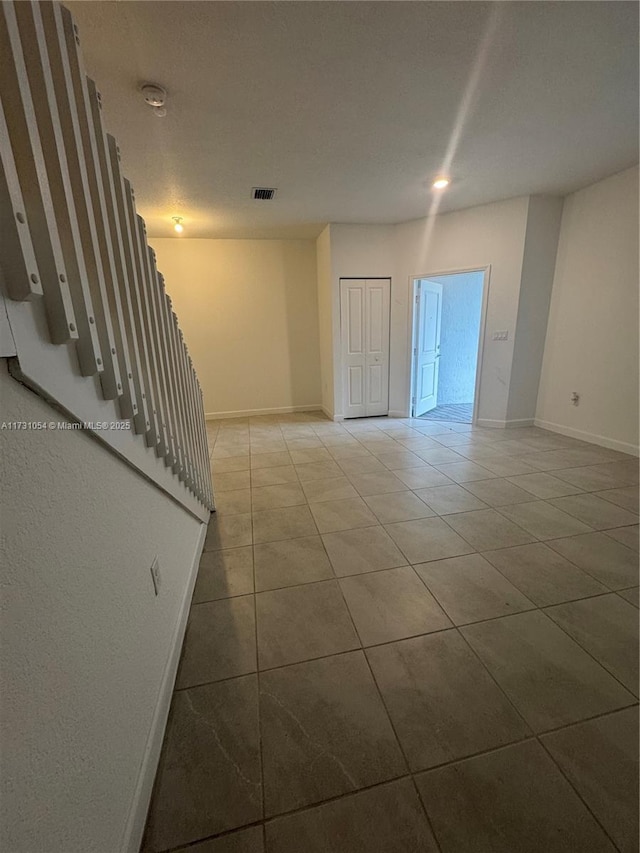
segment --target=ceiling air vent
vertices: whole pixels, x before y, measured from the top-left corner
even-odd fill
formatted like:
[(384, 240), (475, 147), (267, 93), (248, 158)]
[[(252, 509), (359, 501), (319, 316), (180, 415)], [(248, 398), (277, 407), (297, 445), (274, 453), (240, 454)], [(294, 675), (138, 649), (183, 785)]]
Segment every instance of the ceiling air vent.
[(277, 191), (275, 188), (253, 187), (252, 190), (252, 198), (255, 200), (273, 200), (275, 196)]

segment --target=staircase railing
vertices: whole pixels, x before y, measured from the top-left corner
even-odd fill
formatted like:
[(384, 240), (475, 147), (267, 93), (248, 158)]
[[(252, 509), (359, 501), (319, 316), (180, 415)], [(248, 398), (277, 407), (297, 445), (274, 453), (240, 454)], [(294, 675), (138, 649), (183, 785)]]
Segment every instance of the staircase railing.
[[(0, 3), (0, 281), (17, 356), (10, 363), (12, 373), (67, 415), (73, 425), (86, 428), (122, 458), (204, 521), (213, 505), (202, 392), (152, 248), (147, 245), (145, 223), (137, 213), (133, 189), (121, 172), (118, 146), (102, 127), (100, 94), (84, 72), (77, 29), (68, 10), (56, 2), (17, 2)], [(63, 429), (63, 421), (23, 428)]]

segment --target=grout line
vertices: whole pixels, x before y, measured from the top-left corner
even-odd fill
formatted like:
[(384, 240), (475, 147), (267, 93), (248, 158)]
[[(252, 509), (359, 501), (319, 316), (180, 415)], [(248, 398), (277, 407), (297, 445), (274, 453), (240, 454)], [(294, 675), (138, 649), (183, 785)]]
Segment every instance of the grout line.
[(612, 844), (616, 851), (620, 851), (620, 848), (593, 810), (588, 802), (583, 796), (568, 774), (554, 756), (541, 739), (537, 738), (539, 744), (561, 775), (566, 781), (568, 785), (577, 797), (583, 804), (588, 812)]

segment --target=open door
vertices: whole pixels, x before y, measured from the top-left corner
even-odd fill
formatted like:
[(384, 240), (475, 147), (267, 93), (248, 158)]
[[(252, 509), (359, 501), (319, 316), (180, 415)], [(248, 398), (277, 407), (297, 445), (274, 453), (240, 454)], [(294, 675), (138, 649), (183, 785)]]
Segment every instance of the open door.
[(414, 359), (415, 364), (413, 417), (419, 417), (437, 406), (440, 349), (440, 338), (443, 288), (441, 284), (425, 280), (421, 280), (416, 283), (416, 323)]

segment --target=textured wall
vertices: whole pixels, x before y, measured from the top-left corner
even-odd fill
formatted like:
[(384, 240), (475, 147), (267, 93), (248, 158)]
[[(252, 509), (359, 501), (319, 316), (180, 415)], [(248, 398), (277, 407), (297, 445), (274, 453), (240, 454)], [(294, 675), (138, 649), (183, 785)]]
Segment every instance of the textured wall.
[[(1, 716), (2, 776), (0, 848), (10, 853), (116, 853), (120, 850), (179, 614), (202, 525), (89, 436), (79, 431), (0, 431), (2, 556), (0, 635), (2, 654)], [(64, 419), (40, 398), (10, 377), (4, 360), (0, 362), (0, 421), (56, 421)], [(163, 578), (160, 596), (153, 595), (149, 565), (158, 554)]]

